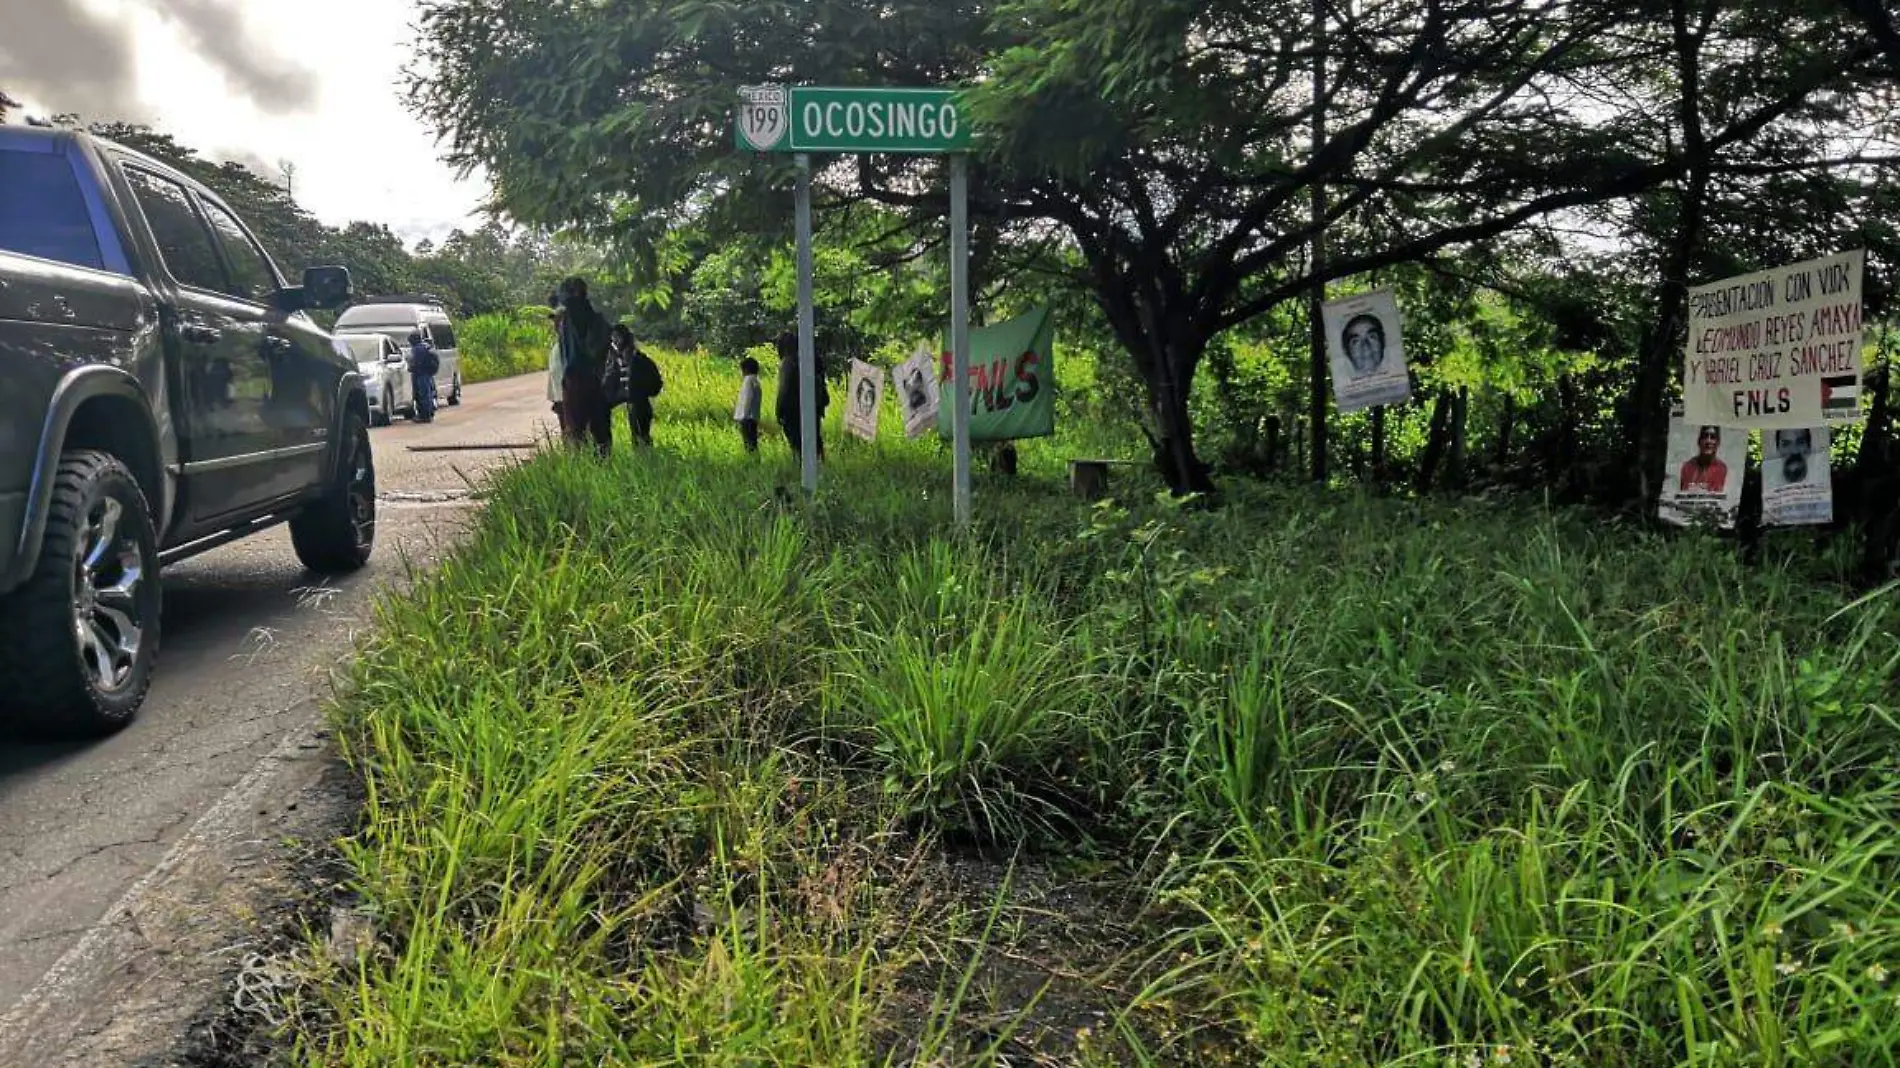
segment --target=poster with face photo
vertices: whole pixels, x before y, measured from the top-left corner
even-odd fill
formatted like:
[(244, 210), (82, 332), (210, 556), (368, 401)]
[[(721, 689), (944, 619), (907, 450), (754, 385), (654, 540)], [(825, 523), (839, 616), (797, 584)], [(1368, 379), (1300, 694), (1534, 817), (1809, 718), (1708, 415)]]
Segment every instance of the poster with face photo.
[(1688, 423), (1679, 412), (1672, 415), (1659, 506), (1659, 518), (1679, 526), (1710, 524), (1732, 530), (1741, 499), (1747, 460), (1748, 429)]
[(1823, 525), (1833, 521), (1830, 451), (1831, 434), (1827, 427), (1763, 430), (1763, 523), (1769, 526)]
[(878, 418), (884, 386), (884, 373), (882, 369), (855, 359), (850, 364), (849, 389), (844, 421), (847, 431), (865, 440), (875, 440), (878, 429)]
[(1322, 319), (1327, 337), (1336, 402), (1341, 412), (1351, 412), (1379, 405), (1402, 403), (1410, 398), (1410, 382), (1401, 336), (1402, 325), (1393, 291), (1379, 290), (1323, 305)]
[(895, 381), (907, 437), (914, 439), (934, 429), (938, 421), (939, 385), (936, 375), (937, 355), (929, 346), (921, 346), (916, 353), (896, 368)]

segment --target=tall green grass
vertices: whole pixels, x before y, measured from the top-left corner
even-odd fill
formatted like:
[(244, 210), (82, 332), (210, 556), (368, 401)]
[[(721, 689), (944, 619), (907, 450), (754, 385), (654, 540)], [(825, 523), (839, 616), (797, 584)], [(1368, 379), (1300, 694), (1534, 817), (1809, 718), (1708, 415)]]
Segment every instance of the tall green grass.
[[(824, 489), (807, 504), (782, 438), (747, 456), (728, 417), (738, 373), (722, 361), (668, 356), (654, 450), (548, 455), (500, 478), (473, 540), (410, 594), (390, 601), (335, 715), (369, 792), (363, 829), (344, 846), (386, 951), (306, 989), (297, 1052), (307, 1064), (989, 1064), (1006, 1049), (1017, 1063), (1357, 1065), (1883, 1065), (1900, 1045), (1900, 650), (1891, 591), (1856, 600), (1836, 583), (1846, 564), (1786, 542), (1758, 569), (1701, 535), (1665, 538), (1514, 502), (1414, 502), (1239, 485), (1220, 511), (1181, 510), (1129, 481), (1121, 502), (1088, 507), (1060, 492), (1061, 460), (1104, 446), (1068, 435), (1024, 447), (1025, 478), (982, 477), (974, 531), (950, 527), (947, 458), (935, 440), (855, 442), (830, 420)], [(1015, 953), (1011, 901), (959, 902), (944, 890), (941, 864), (999, 849), (1030, 865), (1097, 857), (1128, 907), (1138, 949), (1107, 967), (1079, 935), (1071, 948), (1107, 1025), (1048, 1045), (1027, 1038), (1044, 1007), (1030, 995), (989, 1010), (973, 982), (987, 953)]]
[(546, 308), (527, 307), (510, 311), (473, 316), (458, 325), (458, 340), (462, 360), (461, 371), (465, 382), (476, 383), (547, 370), (548, 351), (553, 341)]

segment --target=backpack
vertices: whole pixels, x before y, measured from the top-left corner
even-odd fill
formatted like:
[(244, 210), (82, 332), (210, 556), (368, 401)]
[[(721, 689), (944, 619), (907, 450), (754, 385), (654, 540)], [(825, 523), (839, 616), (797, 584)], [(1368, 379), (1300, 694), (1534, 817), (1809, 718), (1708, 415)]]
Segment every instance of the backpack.
[(659, 396), (663, 389), (663, 377), (656, 363), (636, 346), (633, 354), (628, 377), (630, 393), (650, 399)]

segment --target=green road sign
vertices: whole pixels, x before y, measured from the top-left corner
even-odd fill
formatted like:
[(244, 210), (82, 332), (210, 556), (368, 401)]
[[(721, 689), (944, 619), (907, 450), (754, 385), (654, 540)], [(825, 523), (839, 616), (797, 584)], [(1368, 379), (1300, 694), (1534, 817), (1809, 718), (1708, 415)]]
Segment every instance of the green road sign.
[(735, 127), (736, 142), (741, 149), (770, 152), (880, 152), (914, 154), (939, 154), (966, 151), (971, 145), (971, 123), (955, 89), (789, 87), (768, 85), (741, 88)]

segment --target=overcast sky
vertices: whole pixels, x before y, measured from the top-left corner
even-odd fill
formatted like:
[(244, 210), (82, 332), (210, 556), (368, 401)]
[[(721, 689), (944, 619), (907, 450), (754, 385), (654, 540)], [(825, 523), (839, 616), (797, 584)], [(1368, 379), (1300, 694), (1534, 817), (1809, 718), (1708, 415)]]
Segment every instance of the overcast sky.
[(385, 223), (411, 241), (466, 225), (486, 190), (479, 179), (461, 180), (439, 160), (433, 136), (401, 103), (399, 84), (414, 43), (416, 0), (0, 0), (0, 88), (23, 101), (29, 114), (79, 112), (88, 120), (113, 118), (151, 123), (207, 155), (269, 169), (274, 179), (280, 159), (294, 163), (294, 192), (299, 203), (329, 224), (361, 219)]

